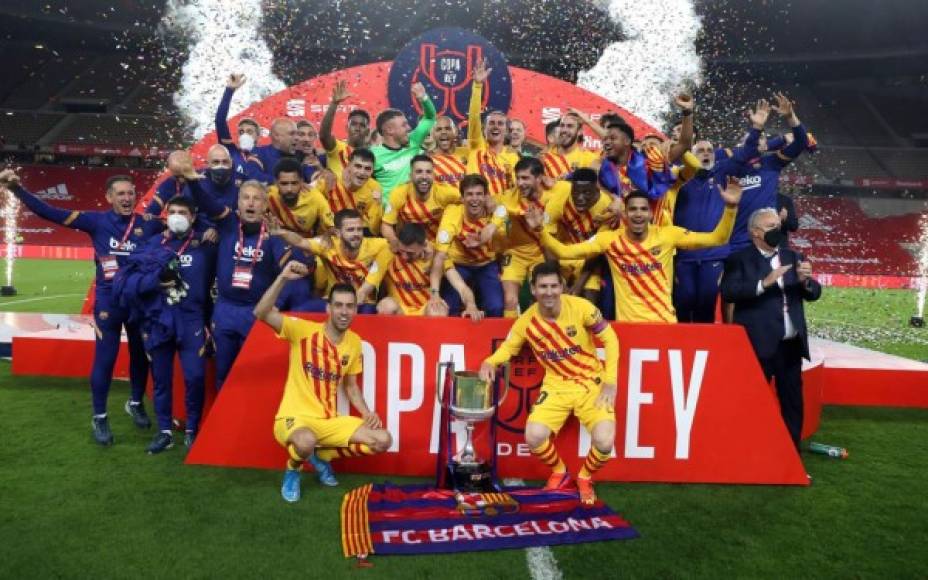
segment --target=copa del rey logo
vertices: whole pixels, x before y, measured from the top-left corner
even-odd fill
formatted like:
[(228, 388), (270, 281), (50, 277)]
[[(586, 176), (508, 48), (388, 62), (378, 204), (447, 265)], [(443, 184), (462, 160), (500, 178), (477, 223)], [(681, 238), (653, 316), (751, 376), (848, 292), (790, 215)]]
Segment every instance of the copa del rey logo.
[[(675, 459), (685, 460), (690, 457), (690, 445), (706, 369), (709, 363), (710, 353), (706, 350), (657, 349), (631, 348), (628, 353), (625, 376), (619, 376), (619, 385), (627, 389), (626, 408), (616, 408), (617, 427), (625, 430), (624, 447), (614, 450), (615, 454), (628, 459), (647, 459), (655, 457), (655, 446), (642, 441), (641, 431), (654, 428), (643, 423), (642, 410), (655, 403), (655, 396), (668, 396), (663, 390), (659, 394), (647, 385), (670, 382), (675, 434), (673, 449), (665, 449), (662, 453), (672, 452)], [(427, 367), (425, 353), (419, 344), (404, 342), (389, 342), (386, 349), (378, 351), (368, 342), (362, 340), (362, 352), (365, 371), (362, 376), (364, 396), (368, 403), (379, 406), (376, 400), (378, 373), (384, 370), (387, 395), (385, 424), (394, 439), (389, 452), (402, 452), (403, 429), (422, 429), (419, 425), (412, 426), (403, 416), (425, 409), (431, 409), (429, 452), (435, 455), (438, 451), (441, 408), (435, 397), (431, 381), (436, 380), (434, 360)], [(438, 360), (455, 362), (457, 370), (464, 370), (465, 344), (441, 344)], [(498, 442), (499, 455), (529, 456), (530, 452), (525, 443)], [(576, 457), (584, 457), (590, 449), (590, 435), (581, 427)], [(452, 426), (458, 448), (464, 444), (466, 437), (464, 423), (454, 422)], [(339, 414), (349, 414), (348, 400), (340, 392), (337, 403)], [(529, 401), (523, 401), (520, 409), (522, 425), (530, 409)], [(518, 419), (509, 413), (504, 419), (511, 425)], [(386, 356), (385, 368), (377, 359)], [(438, 377), (439, 384), (443, 384), (444, 377)]]
[(438, 115), (447, 115), (460, 124), (466, 121), (473, 70), (477, 63), (485, 59), (492, 70), (483, 90), (483, 110), (501, 110), (508, 113), (512, 95), (512, 82), (504, 55), (485, 39), (467, 30), (451, 27), (430, 30), (409, 42), (397, 55), (391, 66), (388, 84), (388, 96), (391, 106), (399, 109), (412, 118), (422, 115), (421, 105), (411, 96), (411, 86), (417, 82), (421, 82), (435, 105)]

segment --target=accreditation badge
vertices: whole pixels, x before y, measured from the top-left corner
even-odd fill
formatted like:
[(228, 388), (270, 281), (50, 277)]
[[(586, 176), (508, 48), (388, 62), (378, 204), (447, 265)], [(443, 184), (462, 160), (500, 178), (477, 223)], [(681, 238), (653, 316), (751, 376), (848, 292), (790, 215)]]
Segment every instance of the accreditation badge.
[(112, 280), (118, 271), (119, 267), (116, 257), (110, 255), (106, 255), (99, 258), (105, 280)]
[(231, 287), (247, 290), (251, 288), (250, 287), (253, 277), (252, 267), (248, 266), (235, 266), (233, 270)]

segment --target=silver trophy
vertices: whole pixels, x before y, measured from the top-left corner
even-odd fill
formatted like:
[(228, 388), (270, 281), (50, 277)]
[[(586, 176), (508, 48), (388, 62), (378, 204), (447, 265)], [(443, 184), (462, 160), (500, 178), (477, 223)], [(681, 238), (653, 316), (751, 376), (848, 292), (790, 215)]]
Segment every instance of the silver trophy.
[[(446, 439), (448, 454), (448, 470), (449, 480), (453, 488), (460, 491), (491, 491), (497, 489), (496, 478), (496, 462), (497, 456), (495, 415), (508, 394), (509, 388), (509, 365), (504, 365), (502, 397), (498, 394), (497, 381), (490, 383), (481, 379), (476, 371), (453, 371), (453, 362), (444, 362), (437, 365), (436, 395), (441, 406), (449, 411), (451, 417), (465, 423), (466, 435), (465, 443), (452, 458), (451, 453), (451, 429), (449, 420), (443, 435)], [(475, 423), (490, 420), (491, 457), (489, 461), (478, 457), (473, 444), (473, 435)], [(444, 384), (441, 380), (443, 370), (451, 375), (450, 387), (451, 391), (447, 401), (445, 399)]]

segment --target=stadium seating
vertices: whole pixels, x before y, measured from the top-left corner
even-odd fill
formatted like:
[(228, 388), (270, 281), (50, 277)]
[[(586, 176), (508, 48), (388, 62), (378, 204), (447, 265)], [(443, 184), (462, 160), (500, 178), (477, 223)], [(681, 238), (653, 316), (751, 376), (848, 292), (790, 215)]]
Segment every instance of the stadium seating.
[(26, 79), (12, 88), (6, 96), (1, 105), (6, 108), (21, 109), (35, 109), (53, 101), (59, 92), (66, 87), (97, 58), (97, 54), (87, 51), (79, 51), (69, 50), (60, 54), (50, 53), (43, 56), (47, 57), (38, 66), (32, 65), (32, 69)]
[(2, 145), (7, 148), (26, 149), (33, 145), (63, 118), (64, 114), (54, 113), (15, 111), (0, 112), (0, 137), (3, 141)]
[(59, 143), (92, 144), (105, 144), (115, 146), (131, 146), (142, 147), (165, 146), (178, 141), (178, 132), (175, 119), (166, 119), (148, 116), (79, 114), (72, 115), (69, 124), (54, 141)]
[(906, 179), (924, 179), (928, 174), (928, 149), (876, 149), (872, 151), (876, 158), (889, 170), (890, 174), (896, 177)]

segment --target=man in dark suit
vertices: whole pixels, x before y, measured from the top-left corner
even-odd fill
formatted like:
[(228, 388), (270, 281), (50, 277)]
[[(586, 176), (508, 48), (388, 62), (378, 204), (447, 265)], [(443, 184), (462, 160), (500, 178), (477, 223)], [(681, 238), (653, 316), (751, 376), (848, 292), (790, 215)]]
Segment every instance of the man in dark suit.
[(808, 338), (803, 302), (817, 300), (821, 294), (821, 285), (811, 277), (811, 264), (798, 253), (782, 245), (782, 232), (778, 211), (772, 208), (764, 208), (755, 211), (750, 217), (748, 225), (753, 244), (731, 255), (726, 261), (721, 283), (721, 293), (724, 300), (734, 304), (734, 322), (744, 326), (767, 381), (774, 377), (782, 417), (798, 450), (803, 419), (802, 382), (801, 374), (802, 358), (809, 359)]

